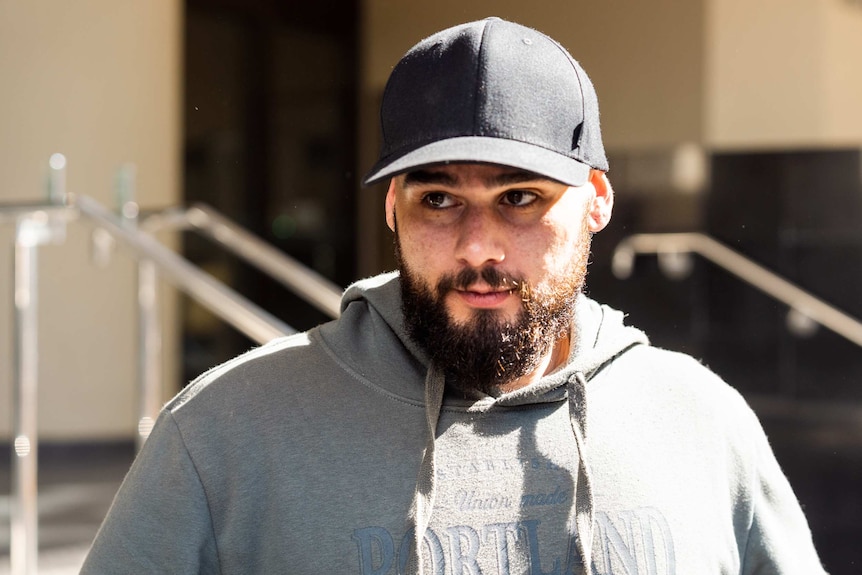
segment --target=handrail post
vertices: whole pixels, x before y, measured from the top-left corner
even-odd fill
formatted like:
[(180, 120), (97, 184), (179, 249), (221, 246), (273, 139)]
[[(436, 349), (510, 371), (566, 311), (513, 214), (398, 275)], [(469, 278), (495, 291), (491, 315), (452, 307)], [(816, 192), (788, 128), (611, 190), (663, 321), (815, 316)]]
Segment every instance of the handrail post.
[[(18, 218), (16, 227), (14, 257), (14, 274), (15, 340), (13, 419), (14, 449), (12, 456), (12, 499), (10, 545), (11, 571), (13, 575), (36, 575), (38, 560), (38, 423), (37, 418), (38, 358), (38, 246), (65, 238), (65, 224), (53, 220), (47, 212), (37, 212)], [(53, 154), (49, 162), (48, 198), (52, 204), (63, 204), (65, 200), (65, 176), (66, 158), (60, 154)]]
[[(145, 257), (137, 260), (137, 295), (136, 300), (138, 327), (138, 417), (135, 440), (137, 451), (141, 448), (151, 432), (160, 407), (162, 386), (161, 371), (162, 335), (158, 303), (158, 274), (154, 263)], [(115, 198), (117, 207), (123, 226), (134, 231), (138, 228), (140, 209), (136, 199), (136, 166), (128, 162), (118, 170)]]
[(37, 480), (38, 472), (37, 407), (38, 357), (38, 297), (37, 244), (28, 229), (32, 227), (32, 220), (23, 220), (17, 225), (14, 264), (15, 346), (14, 429), (14, 451), (12, 455), (12, 497), (10, 545), (11, 570), (14, 575), (33, 575), (37, 572), (38, 538)]
[(139, 450), (151, 432), (161, 404), (161, 376), (162, 334), (158, 302), (158, 274), (154, 263), (150, 260), (140, 259), (137, 268), (137, 295), (139, 346), (139, 375), (140, 395), (139, 416), (136, 439), (136, 446)]

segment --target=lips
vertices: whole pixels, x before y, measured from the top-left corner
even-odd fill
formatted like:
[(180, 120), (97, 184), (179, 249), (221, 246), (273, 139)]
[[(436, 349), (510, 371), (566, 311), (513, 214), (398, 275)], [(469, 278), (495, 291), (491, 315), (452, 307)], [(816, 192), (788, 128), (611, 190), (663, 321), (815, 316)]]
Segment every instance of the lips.
[(513, 293), (512, 289), (503, 290), (486, 288), (474, 287), (475, 288), (463, 290), (461, 289), (453, 291), (461, 300), (472, 307), (481, 308), (493, 308), (502, 305)]

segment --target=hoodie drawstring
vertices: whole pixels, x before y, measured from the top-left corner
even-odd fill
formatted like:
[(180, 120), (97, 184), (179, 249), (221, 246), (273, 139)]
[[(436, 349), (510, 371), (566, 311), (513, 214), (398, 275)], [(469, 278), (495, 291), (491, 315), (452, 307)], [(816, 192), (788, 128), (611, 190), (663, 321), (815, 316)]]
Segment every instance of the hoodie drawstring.
[[(586, 379), (580, 371), (568, 378), (566, 385), (570, 421), (577, 449), (578, 465), (574, 499), (568, 522), (568, 531), (577, 533), (576, 544), (583, 566), (583, 574), (588, 575), (592, 572), (591, 554), (593, 535), (593, 503), (590, 473), (587, 465), (586, 442), (587, 429), (586, 414)], [(435, 453), (437, 426), (442, 407), (445, 384), (445, 376), (441, 370), (431, 366), (427, 374), (425, 382), (425, 410), (428, 438), (420, 466), (414, 498), (411, 506), (410, 517), (414, 526), (414, 543), (413, 568), (409, 571), (422, 575), (424, 571), (422, 551), (424, 536), (430, 522), (436, 494), (436, 470)]]
[(442, 371), (432, 366), (428, 371), (425, 382), (425, 410), (427, 429), (429, 435), (420, 466), (416, 489), (410, 513), (415, 528), (414, 537), (414, 544), (415, 552), (413, 557), (415, 568), (412, 572), (422, 575), (423, 571), (422, 544), (425, 533), (430, 523), (436, 492), (436, 475), (435, 452), (437, 424), (442, 407), (445, 384), (445, 376)]
[(583, 566), (583, 574), (588, 575), (592, 572), (591, 556), (593, 535), (593, 503), (590, 473), (586, 461), (586, 438), (587, 432), (586, 409), (586, 380), (582, 372), (578, 372), (568, 378), (566, 383), (569, 411), (569, 417), (576, 443), (578, 459), (578, 468), (576, 480), (575, 496), (569, 520), (569, 532), (577, 531), (576, 542)]

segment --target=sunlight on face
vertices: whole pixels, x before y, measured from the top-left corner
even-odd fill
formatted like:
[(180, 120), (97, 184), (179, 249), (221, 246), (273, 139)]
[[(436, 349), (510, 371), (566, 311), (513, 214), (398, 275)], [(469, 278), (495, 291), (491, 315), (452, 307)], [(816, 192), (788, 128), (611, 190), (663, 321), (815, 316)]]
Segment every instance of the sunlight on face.
[(494, 166), (451, 166), (402, 178), (397, 200), (392, 202), (390, 222), (396, 230), (396, 250), (402, 277), (403, 304), (409, 333), (446, 372), (450, 382), (463, 389), (488, 393), (535, 370), (562, 332), (568, 334), (572, 323), (575, 301), (583, 286), (591, 242), (585, 205), (578, 194), (581, 188), (573, 188), (527, 173)]

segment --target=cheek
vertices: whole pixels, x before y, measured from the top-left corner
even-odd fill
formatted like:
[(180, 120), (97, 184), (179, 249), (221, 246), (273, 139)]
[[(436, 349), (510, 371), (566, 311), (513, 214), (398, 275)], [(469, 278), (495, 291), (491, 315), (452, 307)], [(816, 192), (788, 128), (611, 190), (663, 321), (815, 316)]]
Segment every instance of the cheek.
[(413, 229), (404, 233), (399, 226), (396, 236), (402, 264), (408, 268), (415, 277), (421, 278), (429, 285), (433, 285), (442, 272), (446, 271), (444, 264), (446, 246), (442, 243), (444, 239), (433, 233), (428, 231)]
[[(422, 222), (421, 218), (417, 217), (417, 211), (414, 206), (404, 203), (398, 203), (393, 218), (402, 253), (405, 257), (409, 257), (413, 260), (422, 261), (435, 256), (439, 252), (445, 249), (442, 243), (446, 236), (439, 227), (427, 225)], [(438, 246), (439, 250), (434, 250), (433, 246)]]
[(579, 265), (584, 248), (585, 238), (581, 222), (573, 226), (554, 225), (547, 228), (545, 238), (545, 250), (541, 257), (534, 258), (540, 268), (539, 273), (544, 281), (555, 281), (560, 275), (570, 273), (573, 265)]
[(432, 259), (443, 251), (444, 247), (440, 242), (442, 238), (430, 231), (414, 228), (399, 234), (400, 239), (403, 252), (407, 253), (412, 257), (421, 260)]

